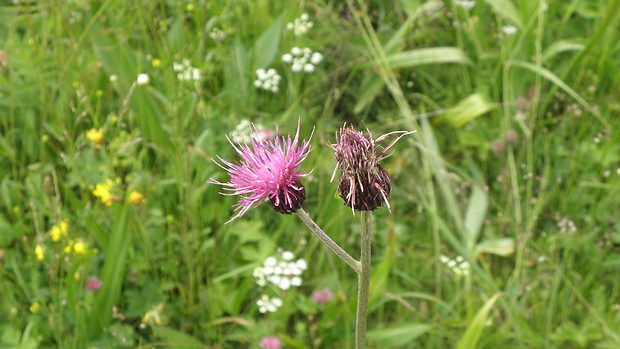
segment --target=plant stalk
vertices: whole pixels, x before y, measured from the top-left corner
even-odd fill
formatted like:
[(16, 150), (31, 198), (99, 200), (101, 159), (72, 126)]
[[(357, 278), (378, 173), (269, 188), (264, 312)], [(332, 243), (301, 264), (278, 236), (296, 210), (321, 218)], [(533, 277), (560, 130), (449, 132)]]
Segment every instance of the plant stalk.
[(355, 272), (359, 274), (361, 270), (361, 263), (351, 256), (345, 251), (335, 242), (326, 234), (323, 232), (321, 228), (317, 225), (303, 208), (299, 208), (296, 212), (298, 216), (318, 238), (326, 244), (335, 254), (352, 268)]
[(360, 262), (361, 268), (358, 274), (358, 294), (356, 320), (356, 331), (355, 335), (356, 349), (366, 349), (366, 340), (368, 307), (370, 286), (371, 264), (371, 244), (372, 226), (371, 219), (372, 213), (369, 211), (361, 211), (361, 251)]

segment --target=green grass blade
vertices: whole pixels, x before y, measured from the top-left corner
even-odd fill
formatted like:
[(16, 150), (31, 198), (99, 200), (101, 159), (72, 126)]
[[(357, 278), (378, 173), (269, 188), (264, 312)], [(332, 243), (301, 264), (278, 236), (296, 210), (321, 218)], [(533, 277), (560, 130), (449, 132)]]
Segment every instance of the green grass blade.
[(408, 68), (422, 65), (433, 64), (458, 63), (459, 64), (471, 64), (471, 61), (462, 49), (455, 47), (434, 47), (432, 48), (425, 48), (406, 51), (390, 55), (387, 58), (392, 68)]
[(112, 311), (113, 306), (117, 304), (120, 298), (126, 271), (126, 262), (131, 243), (131, 233), (129, 227), (129, 223), (131, 216), (131, 207), (129, 203), (115, 208), (115, 213), (116, 220), (108, 244), (105, 248), (104, 252), (106, 256), (101, 276), (102, 286), (98, 292), (95, 303), (96, 314), (96, 318), (92, 323), (91, 332), (93, 336), (98, 337), (105, 326), (109, 324), (112, 319), (113, 312)]
[(543, 51), (542, 56), (543, 60), (547, 61), (552, 58), (556, 55), (563, 52), (570, 51), (579, 51), (585, 48), (585, 44), (579, 43), (573, 41), (565, 40), (560, 40), (550, 45)]
[(513, 61), (508, 63), (508, 64), (526, 69), (545, 78), (563, 90), (589, 111), (596, 116), (597, 119), (606, 127), (611, 128), (611, 126), (607, 120), (602, 116), (598, 110), (594, 108), (578, 93), (569, 86), (550, 70), (532, 63), (521, 61)]
[(455, 349), (475, 349), (478, 342), (481, 336), (486, 320), (491, 309), (497, 300), (503, 293), (496, 293), (492, 298), (488, 300), (485, 304), (478, 312), (474, 317), (470, 323), (461, 339)]
[(368, 331), (367, 338), (371, 341), (377, 342), (379, 348), (392, 347), (399, 347), (411, 344), (412, 341), (429, 331), (434, 327), (433, 325), (420, 323), (409, 324), (389, 327)]

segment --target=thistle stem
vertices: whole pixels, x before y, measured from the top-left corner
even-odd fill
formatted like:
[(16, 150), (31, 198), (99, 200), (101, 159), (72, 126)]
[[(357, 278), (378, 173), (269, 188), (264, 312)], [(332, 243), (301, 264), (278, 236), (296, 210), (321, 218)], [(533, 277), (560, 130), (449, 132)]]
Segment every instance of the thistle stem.
[(326, 234), (323, 232), (321, 228), (317, 225), (303, 208), (299, 208), (296, 212), (298, 216), (318, 238), (326, 244), (335, 254), (352, 268), (358, 275), (361, 271), (361, 263), (351, 256), (345, 251), (335, 242)]
[(361, 215), (361, 243), (360, 270), (358, 273), (358, 293), (356, 319), (356, 330), (355, 335), (356, 349), (366, 349), (366, 340), (367, 322), (371, 269), (371, 242), (372, 228), (371, 219), (372, 213), (369, 211), (360, 211)]

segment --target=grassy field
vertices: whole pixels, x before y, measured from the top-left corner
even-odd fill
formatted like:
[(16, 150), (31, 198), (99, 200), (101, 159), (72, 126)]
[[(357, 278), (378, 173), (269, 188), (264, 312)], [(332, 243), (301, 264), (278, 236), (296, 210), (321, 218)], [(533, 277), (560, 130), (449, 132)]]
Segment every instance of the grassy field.
[[(385, 207), (375, 210), (368, 342), (370, 348), (620, 348), (620, 0), (537, 1), (533, 0), (441, 1), (401, 0), (294, 1), (254, 0), (64, 1), (0, 0), (0, 348), (252, 348), (269, 347), (264, 337), (277, 337), (283, 348), (353, 348), (357, 275), (318, 241), (297, 217), (277, 214), (267, 202), (228, 224), (238, 197), (222, 196), (210, 179), (227, 182), (228, 174), (211, 160), (218, 156), (228, 161), (238, 160), (226, 136), (247, 137), (250, 121), (266, 134), (295, 132), (300, 119), (300, 138), (311, 138), (312, 151), (301, 168), (313, 173), (303, 181), (308, 195), (304, 207), (332, 239), (358, 258), (360, 223), (338, 196), (332, 148), (337, 130), (346, 123), (376, 136), (398, 130), (417, 132), (398, 141), (382, 163), (392, 176), (391, 215)], [(268, 257), (298, 262), (301, 287), (261, 283), (256, 270), (270, 263)]]

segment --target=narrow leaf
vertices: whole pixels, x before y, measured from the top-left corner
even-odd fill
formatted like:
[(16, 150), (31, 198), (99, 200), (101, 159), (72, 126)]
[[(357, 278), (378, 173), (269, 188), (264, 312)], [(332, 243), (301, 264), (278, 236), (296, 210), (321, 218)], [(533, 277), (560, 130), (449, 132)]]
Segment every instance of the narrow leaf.
[(448, 112), (440, 117), (437, 118), (435, 122), (446, 121), (457, 128), (484, 114), (493, 109), (494, 105), (489, 102), (479, 93), (474, 93), (461, 101)]
[(466, 238), (468, 244), (468, 248), (472, 249), (477, 240), (482, 226), (485, 219), (488, 202), (487, 194), (483, 189), (478, 186), (473, 186), (472, 193), (468, 204), (464, 222)]
[(388, 61), (393, 68), (400, 68), (411, 67), (429, 64), (458, 63), (461, 64), (468, 64), (472, 63), (462, 49), (455, 47), (436, 47), (432, 48), (425, 48), (412, 50), (401, 52), (388, 56)]
[(471, 321), (465, 332), (461, 338), (456, 348), (457, 349), (475, 349), (482, 333), (483, 327), (486, 320), (491, 309), (496, 301), (503, 293), (500, 292), (495, 294), (492, 298), (488, 300), (485, 304), (478, 312)]
[(257, 68), (267, 68), (273, 61), (278, 51), (282, 30), (283, 16), (281, 13), (272, 23), (261, 35), (256, 41), (254, 49), (254, 56)]
[(433, 328), (433, 325), (426, 324), (414, 323), (415, 324), (410, 324), (390, 327), (368, 331), (367, 335), (368, 339), (377, 343), (377, 347), (382, 348), (409, 345), (413, 341)]

